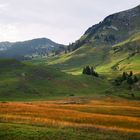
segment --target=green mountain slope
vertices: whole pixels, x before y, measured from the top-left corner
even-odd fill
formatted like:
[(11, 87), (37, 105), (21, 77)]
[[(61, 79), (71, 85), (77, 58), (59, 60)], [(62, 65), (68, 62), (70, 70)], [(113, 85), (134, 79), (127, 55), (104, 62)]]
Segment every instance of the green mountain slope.
[[(100, 23), (89, 28), (81, 38), (77, 41), (69, 46), (68, 47), (68, 51), (70, 51), (69, 53), (54, 57), (47, 60), (41, 60), (42, 62), (40, 63), (45, 63), (49, 65), (53, 65), (55, 67), (60, 68), (60, 70), (77, 75), (77, 74), (81, 74), (82, 68), (87, 65), (91, 65), (95, 67), (98, 72), (106, 74), (111, 74), (115, 72), (119, 73), (123, 71), (127, 71), (132, 70), (136, 73), (140, 73), (140, 67), (139, 63), (140, 49), (139, 45), (140, 43), (140, 5), (132, 9), (111, 15), (106, 18)], [(38, 62), (40, 61), (39, 59)]]
[(56, 67), (65, 72), (71, 73), (75, 75), (80, 74), (81, 74), (82, 68), (87, 65), (91, 65), (95, 67), (99, 65), (106, 57), (108, 53), (109, 49), (105, 47), (101, 48), (103, 47), (98, 48), (94, 48), (90, 46), (83, 46), (81, 47), (75, 51), (67, 54), (64, 54), (60, 56), (53, 57), (43, 61), (42, 60), (38, 60), (34, 63), (36, 63), (40, 61), (42, 63), (46, 63), (48, 65), (53, 65), (53, 67)]
[(131, 70), (135, 72), (136, 73), (140, 73), (140, 33), (137, 33), (133, 35), (126, 40), (112, 47), (112, 50), (109, 52), (108, 59), (101, 64), (101, 65), (97, 67), (97, 70), (102, 72), (109, 71), (129, 71)]
[(108, 73), (121, 72), (122, 74), (122, 71), (128, 71), (132, 70), (136, 73), (140, 73), (140, 33), (137, 33), (133, 35), (126, 40), (114, 46), (110, 47), (96, 47), (86, 46), (86, 45), (81, 47), (74, 51), (70, 53), (61, 55), (56, 57), (50, 58), (46, 61), (47, 60), (38, 60), (37, 62), (45, 63), (49, 65), (53, 65), (53, 67), (56, 67), (62, 70), (62, 71), (74, 74), (74, 75), (81, 74), (82, 70), (83, 67), (87, 65), (91, 65), (95, 67), (97, 71), (104, 74)]
[(101, 22), (89, 28), (81, 38), (74, 43), (69, 46), (68, 48), (72, 50), (74, 50), (84, 45), (89, 45), (93, 47), (111, 46), (125, 40), (130, 36), (140, 31), (140, 5), (132, 9), (114, 14), (111, 15), (107, 17)]

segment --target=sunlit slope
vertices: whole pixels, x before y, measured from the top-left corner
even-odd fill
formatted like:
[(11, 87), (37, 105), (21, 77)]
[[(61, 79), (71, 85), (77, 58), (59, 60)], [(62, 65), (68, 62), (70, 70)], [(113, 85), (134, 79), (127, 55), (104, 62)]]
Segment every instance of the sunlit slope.
[(47, 61), (48, 66), (49, 65), (52, 65), (56, 67), (61, 69), (62, 71), (74, 74), (81, 74), (82, 72), (83, 67), (85, 67), (87, 65), (93, 65), (95, 67), (97, 66), (105, 60), (108, 53), (109, 49), (108, 47), (104, 47), (94, 48), (90, 46), (84, 46), (71, 53), (61, 55), (53, 58), (49, 58)]
[(82, 70), (83, 67), (87, 65), (91, 65), (95, 67), (98, 72), (103, 73), (109, 73), (127, 71), (133, 70), (135, 73), (139, 73), (140, 69), (140, 33), (136, 33), (138, 34), (135, 34), (126, 40), (112, 47), (104, 46), (101, 47), (83, 46), (73, 52), (54, 57), (47, 60), (37, 60), (32, 62), (37, 63), (39, 63), (51, 65), (58, 68), (63, 71), (66, 72), (74, 74), (74, 75), (81, 74)]
[(140, 73), (140, 33), (136, 33), (138, 34), (135, 34), (126, 40), (112, 47), (112, 50), (109, 52), (108, 59), (104, 61), (104, 63), (97, 67), (97, 70), (100, 72), (107, 72), (116, 71), (120, 72), (125, 71), (129, 71), (131, 70), (136, 73)]

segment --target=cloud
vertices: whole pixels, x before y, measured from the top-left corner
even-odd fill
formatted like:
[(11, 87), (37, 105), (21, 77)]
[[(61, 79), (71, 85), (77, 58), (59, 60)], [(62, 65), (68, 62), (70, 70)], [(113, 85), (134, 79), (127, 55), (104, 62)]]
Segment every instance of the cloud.
[(1, 3), (0, 4), (0, 9), (5, 9), (7, 6), (7, 4)]
[(0, 3), (0, 13), (6, 11), (8, 8), (8, 4), (6, 3)]
[[(139, 0), (82, 0), (0, 0), (0, 24), (1, 34), (5, 34), (0, 36), (0, 41), (6, 40), (15, 41), (20, 40), (24, 40), (39, 37), (47, 37), (57, 42), (62, 43), (68, 43), (74, 41), (80, 37), (90, 26), (99, 22), (104, 19), (108, 15), (113, 13), (131, 8), (139, 4)], [(9, 30), (9, 26), (11, 26), (10, 28)]]
[(19, 32), (17, 28), (13, 25), (7, 24), (9, 25), (1, 25), (0, 23), (0, 32), (1, 34), (0, 39), (4, 41), (8, 40), (12, 40), (10, 41), (20, 39), (19, 36)]

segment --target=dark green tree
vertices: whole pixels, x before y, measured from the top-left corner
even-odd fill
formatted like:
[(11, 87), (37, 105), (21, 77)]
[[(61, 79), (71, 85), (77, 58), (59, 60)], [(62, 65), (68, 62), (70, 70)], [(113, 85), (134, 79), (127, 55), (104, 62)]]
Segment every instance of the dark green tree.
[(93, 67), (87, 66), (84, 68), (83, 67), (83, 72), (82, 73), (87, 75), (91, 75), (96, 77), (100, 77), (99, 76), (97, 72), (96, 73)]
[(138, 76), (134, 76), (133, 82), (136, 83), (140, 80), (136, 77)]
[(91, 67), (91, 75), (96, 76), (94, 77), (99, 77), (98, 73), (95, 71), (93, 67)]
[(86, 66), (86, 73), (87, 75), (91, 75), (91, 71), (90, 66)]
[(133, 72), (131, 70), (129, 76), (132, 77), (133, 76)]
[(122, 81), (127, 80), (128, 74), (125, 72), (123, 72), (122, 79)]
[(86, 74), (86, 68), (83, 68), (83, 72), (81, 73)]
[(95, 77), (99, 77), (98, 73), (96, 71), (94, 74)]
[(93, 67), (91, 67), (91, 75), (94, 75), (95, 72)]
[(120, 86), (121, 84), (120, 80), (119, 79), (115, 79), (114, 83), (116, 86)]
[(133, 85), (134, 81), (133, 81), (132, 77), (128, 77), (127, 79), (127, 83), (130, 85)]

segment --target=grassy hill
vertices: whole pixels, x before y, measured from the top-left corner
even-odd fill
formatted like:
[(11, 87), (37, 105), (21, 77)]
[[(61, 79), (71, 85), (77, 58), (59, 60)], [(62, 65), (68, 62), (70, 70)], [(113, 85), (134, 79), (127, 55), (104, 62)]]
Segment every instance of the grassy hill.
[[(27, 100), (46, 100), (55, 99), (66, 98), (77, 97), (81, 96), (86, 98), (91, 97), (103, 96), (107, 96), (111, 94), (113, 96), (119, 96), (123, 97), (132, 98), (131, 96), (131, 92), (129, 90), (125, 89), (118, 90), (114, 87), (110, 81), (108, 81), (106, 77), (109, 77), (104, 73), (105, 74), (100, 73), (100, 77), (98, 78), (90, 76), (88, 76), (80, 74), (82, 69), (76, 67), (80, 70), (78, 75), (72, 75), (61, 71), (60, 66), (64, 65), (63, 64), (58, 66), (60, 68), (55, 67), (59, 65), (54, 65), (49, 66), (45, 64), (46, 60), (42, 61), (37, 60), (33, 60), (36, 62), (20, 62), (13, 59), (1, 59), (0, 62), (0, 99), (1, 101), (22, 100), (20, 101)], [(136, 89), (135, 93), (137, 100), (139, 97), (139, 93)], [(134, 56), (133, 59), (137, 57), (138, 56)], [(64, 67), (68, 69), (68, 66)], [(76, 63), (75, 64), (77, 67)]]
[[(94, 48), (90, 46), (84, 46), (71, 53), (60, 55), (62, 56), (58, 56), (51, 58), (50, 58), (46, 60), (44, 58), (44, 61), (41, 60), (41, 62), (42, 63), (46, 63), (48, 65), (52, 65), (62, 70), (62, 71), (76, 75), (79, 74), (81, 74), (83, 67), (85, 67), (87, 65), (93, 65), (95, 67), (101, 63), (103, 61), (107, 54), (109, 49), (104, 47), (100, 48)], [(40, 60), (34, 61), (36, 63), (38, 61), (39, 62)]]
[(108, 59), (104, 61), (104, 63), (97, 67), (97, 70), (100, 72), (107, 72), (116, 71), (120, 72), (125, 71), (133, 71), (138, 74), (140, 74), (140, 33), (137, 33), (131, 36), (126, 40), (118, 44), (113, 46), (111, 51), (110, 51), (108, 55)]
[[(57, 56), (48, 58), (49, 59), (35, 59), (27, 63), (32, 63), (37, 66), (40, 65), (44, 66), (48, 66), (53, 69), (57, 69), (59, 71), (63, 72), (67, 75), (71, 76), (71, 78), (75, 81), (77, 81), (80, 77), (82, 81), (86, 80), (83, 78), (91, 78), (88, 76), (83, 76), (82, 73), (82, 69), (87, 65), (94, 66), (96, 71), (98, 72), (100, 76), (102, 81), (101, 83), (97, 83), (97, 85), (95, 85), (96, 80), (100, 80), (97, 78), (93, 78), (95, 81), (93, 85), (98, 87), (102, 86), (102, 85), (105, 80), (108, 84), (109, 82), (108, 87), (103, 88), (103, 93), (104, 95), (108, 94), (115, 95), (123, 97), (130, 97), (130, 96), (132, 92), (128, 89), (128, 85), (125, 84), (121, 87), (114, 87), (112, 84), (112, 80), (113, 80), (120, 75), (125, 71), (128, 72), (133, 71), (133, 73), (139, 76), (140, 72), (140, 55), (139, 51), (140, 47), (139, 45), (140, 37), (140, 33), (135, 33), (137, 34), (134, 34), (126, 40), (122, 42), (111, 47), (109, 47), (105, 46), (101, 47), (83, 46), (74, 51), (73, 52)], [(138, 89), (135, 90), (133, 89), (138, 100), (139, 98), (139, 93)], [(90, 92), (95, 92), (100, 93), (100, 90), (94, 90), (91, 88)], [(79, 88), (76, 93), (84, 91), (82, 87), (80, 91), (80, 86), (79, 84)], [(67, 88), (71, 87), (73, 85), (68, 85)], [(90, 81), (87, 81), (87, 84), (90, 83)], [(73, 83), (72, 80), (71, 83)], [(65, 77), (60, 77), (63, 78)], [(90, 90), (90, 85), (89, 88)]]
[(53, 67), (60, 69), (61, 71), (75, 75), (80, 75), (82, 71), (82, 68), (87, 65), (91, 65), (95, 67), (97, 71), (98, 72), (104, 74), (121, 73), (124, 71), (129, 71), (131, 70), (138, 74), (140, 73), (140, 33), (136, 33), (128, 38), (128, 39), (122, 42), (111, 47), (110, 46), (94, 47), (87, 45), (81, 47), (74, 51), (73, 52), (57, 56), (48, 58), (49, 59), (36, 59), (32, 61), (35, 64), (51, 65)]
[(48, 66), (40, 65), (33, 65), (29, 63), (24, 63), (14, 60), (0, 60), (0, 100), (22, 100), (43, 99), (52, 99), (65, 97), (78, 96), (89, 96), (101, 94), (104, 94), (105, 89), (109, 87), (110, 84), (107, 80), (99, 78), (95, 78), (88, 76), (78, 75), (80, 76), (75, 76), (61, 72), (59, 69), (52, 68)]

